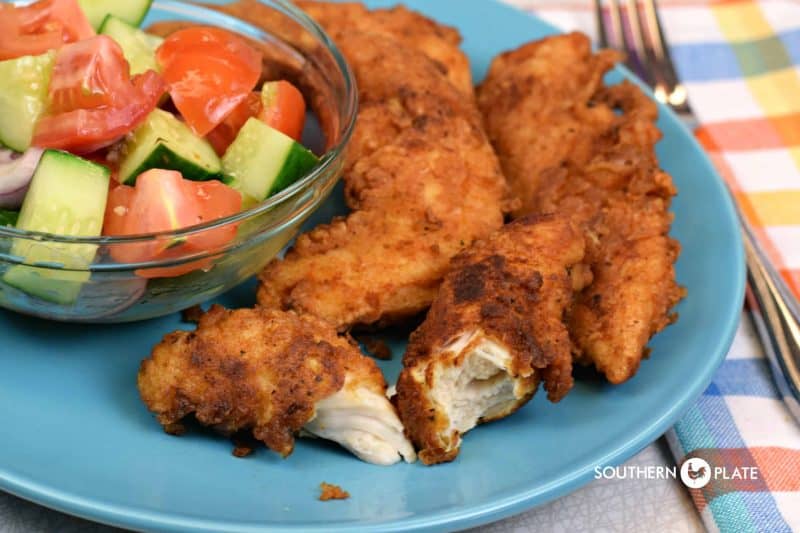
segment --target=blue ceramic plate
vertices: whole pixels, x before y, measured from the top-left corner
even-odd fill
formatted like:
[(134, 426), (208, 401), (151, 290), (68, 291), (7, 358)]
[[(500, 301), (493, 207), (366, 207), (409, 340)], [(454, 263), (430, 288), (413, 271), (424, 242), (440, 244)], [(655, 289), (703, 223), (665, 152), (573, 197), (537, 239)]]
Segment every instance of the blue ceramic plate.
[[(663, 110), (659, 124), (665, 135), (657, 149), (663, 165), (674, 177), (681, 192), (673, 205), (676, 215), (673, 231), (684, 247), (676, 272), (690, 294), (679, 306), (680, 321), (652, 340), (652, 355), (635, 378), (616, 388), (597, 382), (580, 382), (561, 404), (551, 405), (540, 396), (511, 418), (483, 426), (468, 434), (457, 462), (430, 468), (420, 464), (379, 467), (367, 465), (334, 446), (315, 441), (300, 441), (294, 454), (285, 461), (263, 448), (247, 459), (233, 458), (229, 441), (207, 434), (191, 434), (178, 438), (166, 435), (140, 402), (134, 381), (140, 361), (166, 332), (182, 327), (177, 316), (135, 324), (114, 326), (59, 325), (0, 311), (0, 488), (52, 508), (99, 521), (132, 528), (180, 531), (269, 531), (274, 530), (379, 531), (465, 528), (496, 520), (567, 494), (591, 479), (595, 466), (619, 464), (662, 434), (702, 392), (729, 347), (737, 322), (743, 293), (743, 258), (735, 216), (722, 184), (696, 142), (673, 115)], [(551, 26), (505, 6), (487, 1), (405, 0), (411, 6), (460, 29), (478, 80), (495, 54), (555, 31)], [(348, 501), (317, 502), (320, 481), (340, 484), (353, 495)], [(253, 286), (245, 286), (221, 299), (226, 305), (250, 305)], [(384, 366), (389, 381), (395, 380), (404, 343), (400, 334), (393, 344), (395, 359)], [(335, 196), (319, 214), (316, 223), (338, 208)], [(615, 72), (611, 81), (618, 81), (624, 74)]]

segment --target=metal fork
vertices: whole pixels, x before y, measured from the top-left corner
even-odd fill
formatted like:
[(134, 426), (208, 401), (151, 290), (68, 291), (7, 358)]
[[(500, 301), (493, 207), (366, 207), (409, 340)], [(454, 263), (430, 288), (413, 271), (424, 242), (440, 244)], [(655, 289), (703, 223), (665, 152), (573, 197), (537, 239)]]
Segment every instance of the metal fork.
[[(800, 422), (800, 307), (755, 239), (753, 229), (739, 210), (736, 200), (732, 197), (741, 224), (748, 275), (747, 298), (752, 310), (755, 324), (765, 348), (775, 380), (788, 407), (796, 419)], [(608, 0), (608, 17), (605, 16), (604, 0), (594, 0), (594, 4), (600, 45), (626, 52), (626, 65), (652, 88), (656, 99), (670, 107), (693, 130), (697, 123), (689, 105), (688, 94), (678, 77), (672, 61), (654, 0)]]

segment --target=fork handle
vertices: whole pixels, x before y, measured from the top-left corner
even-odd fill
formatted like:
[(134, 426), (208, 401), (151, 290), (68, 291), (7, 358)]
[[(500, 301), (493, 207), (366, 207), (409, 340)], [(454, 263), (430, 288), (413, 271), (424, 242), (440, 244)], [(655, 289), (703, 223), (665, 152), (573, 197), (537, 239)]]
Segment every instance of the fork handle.
[(767, 264), (754, 243), (752, 231), (742, 218), (743, 236), (748, 273), (749, 287), (747, 295), (748, 302), (753, 310), (754, 321), (764, 346), (775, 379), (785, 403), (797, 421), (800, 422), (800, 325), (798, 321), (779, 286), (777, 275)]

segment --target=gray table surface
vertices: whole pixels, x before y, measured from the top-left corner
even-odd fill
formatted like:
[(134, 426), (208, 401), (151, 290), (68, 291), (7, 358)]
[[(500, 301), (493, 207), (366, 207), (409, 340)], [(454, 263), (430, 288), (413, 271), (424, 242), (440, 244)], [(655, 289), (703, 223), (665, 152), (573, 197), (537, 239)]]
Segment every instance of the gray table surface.
[[(645, 530), (664, 532), (687, 533), (703, 531), (703, 526), (685, 488), (674, 480), (608, 480), (594, 480), (581, 489), (549, 504), (501, 521), (469, 531), (472, 533), (499, 533), (542, 532), (563, 533), (604, 532), (636, 532)], [(74, 532), (113, 533), (121, 530), (86, 521), (44, 508), (4, 493), (0, 492), (0, 533), (45, 532), (70, 533)], [(662, 438), (626, 463), (638, 466), (671, 465), (675, 462)]]

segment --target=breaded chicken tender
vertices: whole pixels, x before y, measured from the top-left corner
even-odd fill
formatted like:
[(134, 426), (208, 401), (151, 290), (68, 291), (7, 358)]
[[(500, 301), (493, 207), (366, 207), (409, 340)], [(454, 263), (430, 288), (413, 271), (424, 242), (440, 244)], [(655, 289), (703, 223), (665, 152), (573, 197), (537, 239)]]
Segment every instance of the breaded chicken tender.
[(558, 401), (573, 387), (571, 345), (564, 317), (572, 301), (572, 295), (589, 281), (588, 269), (582, 263), (586, 247), (582, 233), (567, 220), (551, 216), (531, 216), (519, 219), (455, 257), (450, 271), (423, 324), (411, 335), (397, 387), (397, 406), (407, 434), (417, 448), (421, 460), (427, 465), (453, 460), (458, 454), (462, 435), (477, 424), (501, 418), (514, 412), (528, 401), (542, 381), (550, 401)]
[(608, 129), (612, 111), (604, 106), (595, 106), (591, 99), (602, 84), (603, 75), (622, 57), (616, 51), (604, 50), (592, 55), (589, 40), (578, 32), (535, 41), (494, 58), (485, 79), (478, 88), (478, 105), (482, 113), (487, 132), (515, 197), (521, 200), (513, 214), (520, 216), (539, 210), (539, 196), (541, 189), (562, 166), (572, 161), (585, 161), (593, 156), (599, 135)]
[(345, 196), (352, 213), (299, 237), (284, 259), (271, 262), (261, 274), (258, 298), (260, 305), (323, 317), (341, 331), (356, 325), (381, 325), (413, 316), (429, 307), (448, 268), (449, 260), (476, 239), (484, 237), (502, 225), (507, 188), (496, 158), (482, 130), (477, 108), (451, 83), (438, 66), (425, 55), (382, 33), (366, 33), (355, 30), (333, 35), (354, 70), (359, 85), (360, 111), (345, 165)]
[(356, 30), (390, 37), (398, 41), (401, 46), (416, 50), (426, 55), (459, 91), (471, 101), (474, 96), (469, 60), (459, 47), (462, 38), (456, 29), (443, 25), (417, 12), (400, 5), (390, 8), (369, 10), (360, 2), (323, 2), (311, 0), (296, 0), (295, 4), (309, 15), (334, 37)]
[(386, 384), (376, 364), (319, 319), (274, 310), (258, 309), (227, 310), (214, 305), (201, 319), (196, 331), (178, 331), (168, 334), (153, 350), (151, 357), (143, 361), (138, 376), (138, 386), (142, 400), (168, 432), (181, 432), (183, 418), (193, 415), (199, 422), (227, 435), (242, 430), (252, 430), (253, 436), (284, 457), (292, 453), (295, 435), (300, 432), (335, 441), (365, 461), (385, 465), (394, 463), (402, 458), (409, 462), (415, 460), (414, 450), (403, 434), (403, 429), (394, 409), (385, 396)]
[(651, 337), (675, 319), (670, 310), (685, 293), (676, 283), (674, 265), (679, 253), (679, 244), (668, 236), (672, 215), (668, 210), (676, 190), (669, 175), (660, 169), (654, 148), (661, 135), (656, 126), (657, 106), (629, 81), (613, 87), (603, 86), (603, 75), (620, 58), (616, 52), (602, 51), (593, 55), (588, 37), (574, 32), (530, 43), (496, 58), (478, 92), (478, 100), (489, 135), (514, 193), (522, 200), (514, 215), (557, 213), (583, 228), (587, 236), (587, 261), (591, 266), (595, 281), (578, 295), (569, 319), (569, 329), (577, 347), (576, 356), (579, 362), (592, 364), (613, 383), (620, 383), (634, 376)]

